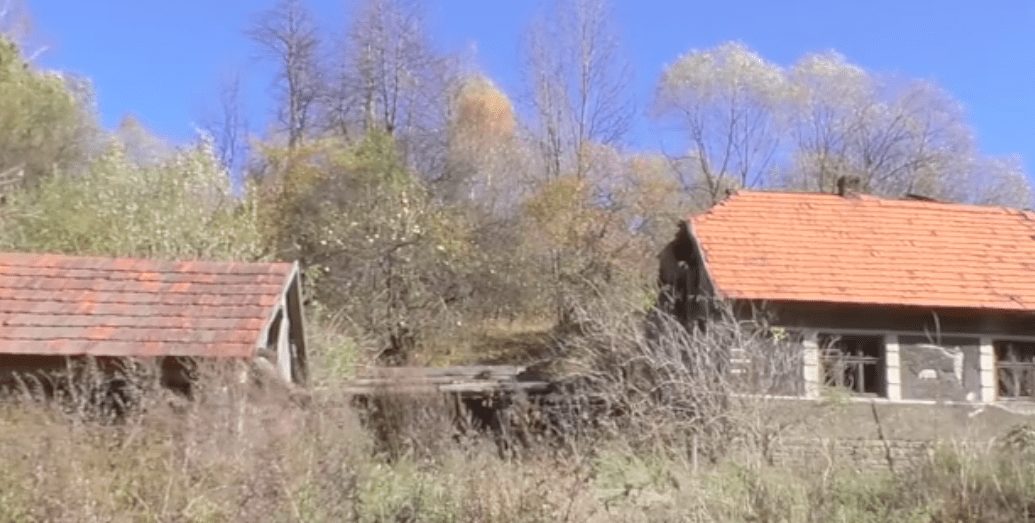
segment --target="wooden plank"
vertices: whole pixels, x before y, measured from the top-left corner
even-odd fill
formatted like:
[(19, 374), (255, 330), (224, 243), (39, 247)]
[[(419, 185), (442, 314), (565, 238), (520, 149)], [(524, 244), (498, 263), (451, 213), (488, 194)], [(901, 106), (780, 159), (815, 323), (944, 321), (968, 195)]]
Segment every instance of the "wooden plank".
[(361, 395), (392, 394), (426, 394), (449, 393), (470, 393), (474, 394), (504, 392), (533, 392), (546, 391), (551, 387), (549, 382), (515, 382), (505, 383), (491, 382), (489, 383), (459, 383), (436, 385), (406, 384), (400, 384), (384, 387), (347, 385), (343, 390), (348, 394)]
[(426, 384), (430, 385), (447, 384), (461, 382), (478, 382), (487, 383), (512, 382), (517, 381), (513, 378), (493, 379), (473, 379), (456, 376), (405, 376), (407, 377), (389, 378), (375, 378), (363, 377), (350, 380), (350, 384), (360, 386), (370, 386), (400, 384), (404, 383), (413, 384)]
[(357, 395), (398, 394), (439, 394), (443, 393), (466, 394), (482, 394), (547, 391), (550, 387), (550, 383), (542, 381), (517, 381), (517, 375), (524, 371), (526, 367), (503, 365), (498, 366), (484, 365), (469, 366), (437, 367), (370, 367), (360, 370), (357, 376), (346, 385), (344, 392)]
[(278, 338), (277, 343), (277, 368), (282, 379), (287, 383), (291, 383), (293, 375), (292, 371), (294, 363), (291, 352), (290, 323), (286, 313), (286, 308), (282, 300), (280, 305)]
[(358, 376), (369, 377), (420, 376), (451, 376), (472, 377), (480, 375), (493, 376), (516, 376), (526, 369), (521, 366), (504, 366), (467, 366), (445, 367), (369, 367), (358, 371)]
[(487, 387), (481, 384), (471, 383), (460, 383), (440, 386), (438, 389), (444, 392), (475, 392), (491, 390), (496, 391), (524, 391), (547, 390), (550, 385), (548, 382), (514, 382), (510, 383), (500, 383)]

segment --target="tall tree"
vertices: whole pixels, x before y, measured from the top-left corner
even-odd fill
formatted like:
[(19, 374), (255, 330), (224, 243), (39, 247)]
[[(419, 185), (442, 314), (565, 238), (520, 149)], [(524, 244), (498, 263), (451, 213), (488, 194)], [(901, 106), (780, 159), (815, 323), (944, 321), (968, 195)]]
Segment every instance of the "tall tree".
[(278, 98), (278, 120), (287, 136), (289, 148), (298, 145), (312, 126), (312, 114), (320, 87), (319, 48), (320, 42), (317, 28), (309, 12), (300, 0), (280, 0), (273, 8), (260, 14), (246, 33), (266, 57), (274, 61), (277, 68), (275, 82)]
[(723, 198), (726, 190), (738, 187), (751, 187), (766, 183), (779, 147), (780, 128), (779, 108), (787, 89), (781, 70), (740, 43), (727, 43), (710, 50), (690, 52), (682, 56), (664, 70), (657, 89), (653, 110), (654, 115), (680, 131), (688, 152), (674, 156), (670, 160), (685, 189), (690, 193), (703, 192), (704, 199), (715, 202)]
[(866, 191), (891, 196), (915, 193), (937, 198), (977, 202), (1029, 200), (1027, 185), (1008, 161), (985, 157), (978, 149), (960, 104), (936, 85), (922, 81), (884, 77), (865, 70), (833, 52), (805, 56), (787, 71), (771, 64), (740, 43), (726, 43), (712, 50), (688, 52), (666, 68), (658, 84), (653, 115), (680, 131), (687, 153), (669, 156), (673, 171), (693, 201), (710, 204), (722, 199), (728, 191), (739, 187), (778, 186), (815, 191), (834, 191), (838, 178), (848, 174), (860, 178)]
[(530, 252), (538, 252), (543, 274), (550, 274), (548, 285), (559, 324), (573, 320), (573, 307), (600, 277), (607, 279), (610, 245), (606, 240), (620, 225), (602, 197), (602, 183), (614, 172), (615, 147), (620, 145), (628, 130), (634, 112), (628, 84), (632, 69), (622, 53), (618, 32), (612, 23), (615, 18), (606, 0), (555, 0), (533, 21), (524, 44), (523, 62), (528, 99), (532, 108), (531, 137), (539, 152), (530, 196), (524, 205)]
[(606, 0), (554, 0), (551, 10), (540, 14), (530, 29), (524, 52), (525, 74), (535, 119), (532, 126), (541, 149), (547, 178), (555, 178), (568, 171), (581, 178), (592, 169), (590, 144), (611, 146), (620, 144), (629, 128), (634, 112), (628, 84), (631, 74), (631, 67), (623, 55), (617, 30), (613, 24), (614, 16)]
[(859, 176), (869, 191), (886, 194), (901, 194), (907, 192), (924, 192), (931, 196), (941, 196), (956, 171), (969, 165), (974, 149), (971, 134), (958, 103), (935, 85), (918, 81), (893, 82), (883, 79), (847, 62), (844, 57), (835, 53), (805, 56), (788, 72), (794, 95), (791, 101), (792, 133), (796, 140), (794, 185), (813, 190), (832, 191), (837, 178), (845, 174)]
[(248, 153), (248, 141), (249, 123), (241, 99), (241, 78), (239, 74), (233, 74), (224, 78), (218, 87), (214, 106), (207, 109), (207, 113), (202, 116), (202, 128), (211, 138), (220, 161), (232, 175), (239, 174), (243, 167)]
[(39, 70), (27, 63), (16, 44), (0, 35), (0, 145), (0, 174), (14, 170), (24, 174), (24, 179), (31, 183), (58, 170), (77, 169), (89, 153), (94, 132), (94, 121), (88, 110), (91, 94), (85, 86), (60, 73)]
[(360, 0), (346, 37), (337, 49), (338, 67), (334, 88), (328, 90), (327, 103), (328, 123), (342, 135), (355, 134), (355, 129), (362, 132), (379, 131), (402, 139), (439, 126), (442, 122), (452, 75), (447, 58), (434, 50), (427, 36), (424, 15), (420, 2), (413, 0)]
[(479, 74), (470, 74), (460, 81), (449, 107), (447, 164), (441, 181), (436, 184), (436, 192), (447, 201), (462, 202), (487, 210), (500, 210), (516, 202), (522, 170), (526, 164), (518, 134), (516, 115), (510, 98), (489, 79)]

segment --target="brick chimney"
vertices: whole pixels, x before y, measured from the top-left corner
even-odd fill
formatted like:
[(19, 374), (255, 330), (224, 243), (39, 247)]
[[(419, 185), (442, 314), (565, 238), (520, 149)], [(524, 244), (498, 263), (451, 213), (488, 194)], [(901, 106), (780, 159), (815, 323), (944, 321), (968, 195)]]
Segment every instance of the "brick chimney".
[(846, 175), (838, 177), (837, 181), (837, 193), (839, 196), (846, 197), (856, 195), (862, 192), (862, 181), (859, 176), (851, 175)]

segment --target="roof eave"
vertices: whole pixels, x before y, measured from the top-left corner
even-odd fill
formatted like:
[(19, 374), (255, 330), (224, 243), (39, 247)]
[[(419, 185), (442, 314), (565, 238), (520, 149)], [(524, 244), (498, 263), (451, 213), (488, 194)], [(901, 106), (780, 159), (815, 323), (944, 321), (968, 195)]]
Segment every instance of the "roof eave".
[(253, 346), (252, 357), (256, 357), (261, 349), (265, 349), (269, 331), (277, 317), (278, 313), (282, 310), (287, 313), (288, 294), (294, 283), (299, 279), (300, 269), (298, 262), (296, 261), (292, 263), (291, 269), (282, 285), (280, 293), (276, 305), (271, 308), (262, 328), (259, 332)]
[(705, 251), (696, 233), (694, 223), (694, 218), (686, 218), (687, 231), (693, 243), (696, 255), (700, 261), (700, 265), (701, 271), (712, 293), (714, 298), (721, 299), (725, 299), (726, 297), (723, 291), (718, 286), (712, 277), (708, 266), (708, 262)]

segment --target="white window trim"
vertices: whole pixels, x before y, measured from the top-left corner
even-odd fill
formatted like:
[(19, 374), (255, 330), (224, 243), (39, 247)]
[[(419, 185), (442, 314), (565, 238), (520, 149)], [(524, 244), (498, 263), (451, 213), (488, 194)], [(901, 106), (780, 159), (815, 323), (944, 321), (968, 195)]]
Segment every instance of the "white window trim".
[[(822, 372), (820, 368), (818, 338), (820, 332), (831, 334), (885, 336), (885, 363), (886, 397), (869, 397), (851, 396), (850, 401), (863, 401), (926, 405), (930, 404), (955, 405), (968, 405), (1002, 403), (1018, 403), (1018, 400), (999, 400), (997, 393), (998, 389), (994, 348), (994, 340), (1012, 340), (1028, 342), (1035, 342), (1035, 336), (1013, 335), (1005, 335), (993, 336), (971, 332), (950, 331), (935, 333), (924, 331), (867, 329), (818, 328), (812, 327), (807, 328), (781, 325), (775, 327), (801, 332), (804, 350), (803, 361), (804, 395), (798, 399), (820, 399), (822, 385), (821, 380)], [(958, 337), (979, 340), (979, 382), (980, 398), (975, 401), (954, 401), (911, 399), (902, 399), (901, 394), (901, 365), (899, 339), (903, 336), (921, 336), (933, 339)]]
[(884, 335), (885, 355), (884, 359), (885, 369), (886, 398), (891, 401), (899, 401), (902, 399), (901, 390), (902, 378), (899, 347), (899, 338), (898, 334), (890, 333)]

